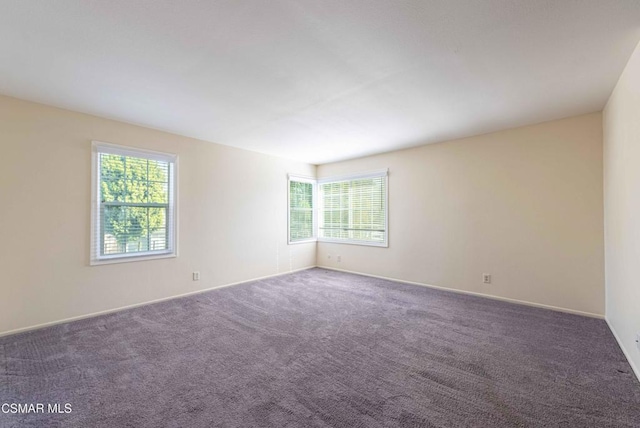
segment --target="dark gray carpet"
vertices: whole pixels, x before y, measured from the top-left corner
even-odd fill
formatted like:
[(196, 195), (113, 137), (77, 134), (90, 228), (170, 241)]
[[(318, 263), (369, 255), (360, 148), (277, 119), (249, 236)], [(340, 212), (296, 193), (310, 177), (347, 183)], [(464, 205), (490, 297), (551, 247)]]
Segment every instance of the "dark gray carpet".
[(0, 413), (0, 426), (130, 427), (262, 427), (393, 427), (640, 427), (640, 386), (604, 321), (331, 271), (316, 269), (219, 290), (0, 339), (0, 403), (69, 403), (72, 413), (12, 415)]

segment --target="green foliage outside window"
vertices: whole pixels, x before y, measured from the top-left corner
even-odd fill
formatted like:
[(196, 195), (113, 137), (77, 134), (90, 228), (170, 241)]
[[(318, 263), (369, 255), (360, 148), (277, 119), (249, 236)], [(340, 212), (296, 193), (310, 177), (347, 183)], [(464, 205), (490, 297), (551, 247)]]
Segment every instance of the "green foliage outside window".
[(166, 235), (169, 200), (169, 182), (170, 164), (166, 162), (133, 157), (101, 153), (100, 158), (100, 193), (102, 210), (101, 217), (102, 225), (101, 229), (103, 254), (112, 254), (167, 249)]
[(314, 234), (313, 225), (313, 185), (310, 183), (291, 180), (289, 192), (290, 198), (290, 240), (293, 242), (313, 238)]

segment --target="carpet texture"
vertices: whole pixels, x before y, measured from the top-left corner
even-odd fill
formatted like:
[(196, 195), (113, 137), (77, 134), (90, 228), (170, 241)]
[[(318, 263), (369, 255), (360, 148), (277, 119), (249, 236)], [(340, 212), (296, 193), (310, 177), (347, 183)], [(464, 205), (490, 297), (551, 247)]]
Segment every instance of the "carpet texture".
[(507, 427), (640, 427), (640, 387), (605, 321), (322, 269), (313, 269), (21, 334), (0, 338), (0, 403), (49, 403), (71, 404), (71, 413), (0, 414), (0, 426), (123, 427)]

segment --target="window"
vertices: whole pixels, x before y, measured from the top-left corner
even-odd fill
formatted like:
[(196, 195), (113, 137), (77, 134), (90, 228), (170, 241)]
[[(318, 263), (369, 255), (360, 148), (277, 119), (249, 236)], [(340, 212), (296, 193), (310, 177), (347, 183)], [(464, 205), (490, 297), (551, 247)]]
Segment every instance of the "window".
[(302, 242), (316, 239), (315, 228), (316, 224), (315, 219), (315, 180), (301, 177), (289, 176), (289, 243)]
[(322, 241), (342, 242), (365, 245), (386, 246), (388, 242), (387, 213), (387, 170), (345, 177), (331, 178), (318, 180), (319, 196), (319, 218), (318, 239)]
[(176, 155), (153, 152), (94, 142), (93, 147), (93, 162), (92, 251), (91, 260), (92, 264), (175, 256), (176, 197), (175, 193)]

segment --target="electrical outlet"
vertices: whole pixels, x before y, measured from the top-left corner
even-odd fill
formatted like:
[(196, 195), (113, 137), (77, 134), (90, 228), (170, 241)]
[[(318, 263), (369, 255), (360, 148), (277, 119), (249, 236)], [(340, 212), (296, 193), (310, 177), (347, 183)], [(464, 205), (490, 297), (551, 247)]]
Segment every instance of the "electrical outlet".
[(491, 282), (491, 275), (486, 273), (485, 273), (482, 275), (483, 283), (488, 284), (492, 283)]
[(337, 257), (337, 262), (341, 262), (341, 257), (339, 254)]
[(199, 281), (200, 279), (200, 272), (198, 271), (194, 271), (192, 275), (193, 281)]

